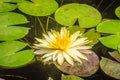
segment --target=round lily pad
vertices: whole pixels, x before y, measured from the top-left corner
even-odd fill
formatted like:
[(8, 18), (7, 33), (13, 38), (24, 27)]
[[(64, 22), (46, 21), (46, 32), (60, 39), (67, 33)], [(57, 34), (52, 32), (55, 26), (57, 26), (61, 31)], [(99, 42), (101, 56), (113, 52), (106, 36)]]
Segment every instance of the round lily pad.
[(32, 60), (34, 57), (33, 51), (31, 50), (20, 50), (23, 49), (26, 45), (27, 47), (27, 44), (22, 42), (16, 41), (7, 41), (9, 42), (4, 42), (0, 43), (0, 66), (4, 67), (9, 68), (19, 67), (29, 63), (31, 60), (32, 62)]
[(20, 3), (18, 3), (18, 6), (19, 10), (20, 10), (25, 13), (33, 16), (44, 16), (51, 15), (54, 11), (55, 13), (55, 11), (58, 7), (58, 5), (56, 1), (54, 0), (31, 0), (31, 2), (29, 1), (24, 1)]
[(119, 34), (120, 36), (120, 20), (106, 20), (108, 21), (104, 21), (97, 26), (97, 31), (99, 32), (113, 34)]
[(26, 0), (0, 0), (0, 2), (9, 2), (16, 3), (21, 2)]
[(120, 18), (120, 6), (116, 8), (115, 13), (118, 18)]
[[(29, 29), (29, 28), (24, 27), (20, 26), (10, 26), (8, 27), (0, 27), (0, 41), (9, 41), (18, 39), (22, 38), (28, 33)], [(13, 35), (13, 33), (14, 33), (14, 34)]]
[(17, 5), (8, 3), (0, 2), (0, 12), (6, 12), (11, 11), (17, 8)]
[(101, 15), (98, 10), (93, 7), (86, 4), (70, 3), (72, 4), (67, 4), (63, 6), (56, 10), (55, 14), (55, 18), (57, 22), (61, 24), (66, 26), (70, 26), (74, 25), (78, 18), (78, 22), (80, 26), (80, 27), (84, 28), (88, 28), (96, 26), (101, 20)]
[(104, 56), (100, 62), (100, 66), (103, 71), (104, 72), (108, 75), (117, 79), (120, 79), (120, 63), (117, 62), (109, 59), (108, 58), (104, 58)]
[(84, 53), (85, 53), (86, 57), (87, 55), (88, 60), (82, 60), (83, 63), (82, 64), (78, 62), (74, 62), (74, 65), (72, 66), (68, 63), (66, 61), (61, 65), (60, 65), (56, 63), (54, 63), (57, 68), (66, 73), (78, 76), (83, 76), (81, 77), (89, 76), (93, 74), (98, 70), (99, 66), (99, 58), (98, 57), (93, 51), (89, 50), (84, 50), (79, 52)]
[(14, 25), (19, 24), (28, 23), (27, 18), (21, 14), (13, 12), (6, 12), (4, 13), (0, 13), (0, 27), (2, 27), (4, 25)]

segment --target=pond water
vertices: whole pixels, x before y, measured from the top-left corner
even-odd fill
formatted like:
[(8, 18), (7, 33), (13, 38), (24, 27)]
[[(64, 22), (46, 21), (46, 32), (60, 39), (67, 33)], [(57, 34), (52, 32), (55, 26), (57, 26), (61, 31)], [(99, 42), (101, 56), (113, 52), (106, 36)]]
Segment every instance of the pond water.
[[(0, 71), (0, 77), (5, 79), (6, 80), (47, 80), (50, 75), (54, 80), (61, 80), (61, 74), (64, 73), (60, 71), (53, 65), (44, 65), (40, 62), (38, 61), (36, 61), (32, 63), (22, 67), (14, 69), (5, 69), (1, 68)], [(120, 6), (120, 0), (64, 0), (63, 1), (62, 5), (70, 3), (75, 3), (73, 2), (79, 3), (83, 3), (88, 4), (95, 7), (96, 8), (102, 13), (103, 18), (108, 18), (117, 19), (117, 17), (115, 15), (114, 11), (117, 6)], [(118, 80), (116, 79), (112, 78), (103, 73), (101, 69), (99, 69), (95, 74), (89, 77), (84, 77), (85, 80)], [(105, 47), (99, 43), (95, 45), (93, 50), (97, 53), (99, 57), (102, 56), (107, 56), (103, 54), (108, 51), (109, 51), (109, 49)], [(30, 32), (31, 33), (26, 36), (26, 37), (29, 41), (29, 42), (33, 43), (34, 41), (34, 33), (33, 35), (34, 29), (33, 27), (34, 21), (32, 17), (28, 17), (28, 18), (31, 22), (30, 24), (26, 24), (28, 25), (32, 28)], [(52, 20), (49, 26), (52, 26), (57, 24), (52, 23)], [(55, 0), (60, 4), (61, 4), (61, 1), (63, 0)], [(38, 33), (38, 37), (40, 35), (39, 32), (41, 32), (39, 29)], [(95, 46), (99, 46), (100, 48), (99, 50), (98, 47)], [(44, 17), (43, 19), (42, 18), (44, 24)], [(2, 80), (1, 78), (0, 80)]]

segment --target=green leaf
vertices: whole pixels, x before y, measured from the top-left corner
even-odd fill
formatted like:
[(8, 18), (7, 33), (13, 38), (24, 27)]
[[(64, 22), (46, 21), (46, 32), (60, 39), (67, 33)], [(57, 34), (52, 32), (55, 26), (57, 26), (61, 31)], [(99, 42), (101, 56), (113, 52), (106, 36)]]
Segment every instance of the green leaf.
[(24, 48), (27, 44), (22, 42), (16, 41), (11, 41), (9, 42), (4, 42), (0, 43), (0, 66), (7, 67), (5, 68), (10, 68), (19, 67), (24, 65), (30, 62), (33, 58), (34, 57), (33, 52), (32, 50), (25, 50), (19, 51)]
[(118, 18), (120, 18), (120, 6), (116, 8), (115, 13)]
[(116, 62), (117, 61), (113, 61), (111, 60), (106, 58), (102, 58), (102, 60), (100, 62), (100, 66), (103, 71), (108, 75), (117, 79), (120, 79), (120, 63)]
[(8, 27), (0, 27), (0, 41), (9, 41), (18, 39), (22, 38), (28, 33), (29, 29), (30, 28), (26, 28), (21, 26), (10, 26)]
[(91, 29), (85, 33), (84, 36), (88, 38), (87, 39), (91, 41), (90, 44), (93, 45), (91, 44), (95, 44), (100, 40), (98, 40), (100, 37), (100, 33), (96, 32), (95, 29)]
[(80, 33), (84, 33), (85, 31), (85, 29), (81, 28), (79, 27), (81, 26), (74, 25), (76, 26), (72, 26), (68, 28), (71, 34), (75, 33), (76, 31), (80, 31)]
[(25, 16), (22, 15), (14, 12), (8, 12), (4, 13), (0, 13), (0, 27), (2, 27), (4, 25), (15, 25), (19, 24), (28, 23), (28, 22)]
[(21, 2), (26, 0), (0, 0), (0, 2), (11, 2), (16, 3)]
[(97, 31), (99, 32), (113, 34), (119, 34), (120, 36), (120, 20), (109, 20), (105, 21), (101, 23), (97, 26)]
[(118, 50), (117, 49), (118, 45), (120, 42), (120, 35), (110, 35), (112, 36), (103, 37), (99, 39), (101, 43), (107, 47), (114, 49)]
[(73, 75), (64, 75), (63, 77), (62, 75), (62, 80), (85, 80), (81, 78)]
[(17, 5), (13, 4), (0, 2), (0, 12), (6, 12), (11, 11), (17, 8)]
[(58, 7), (58, 5), (56, 1), (54, 0), (31, 0), (31, 2), (29, 1), (24, 1), (18, 4), (18, 6), (19, 10), (20, 10), (25, 13), (33, 16), (44, 16), (51, 15), (54, 11), (55, 13), (55, 11)]
[(101, 20), (101, 15), (98, 10), (93, 7), (86, 4), (70, 3), (72, 4), (68, 4), (63, 6), (58, 9), (57, 10), (55, 13), (55, 18), (57, 22), (61, 24), (66, 26), (70, 26), (74, 25), (78, 18), (78, 22), (81, 28), (88, 28), (96, 26)]

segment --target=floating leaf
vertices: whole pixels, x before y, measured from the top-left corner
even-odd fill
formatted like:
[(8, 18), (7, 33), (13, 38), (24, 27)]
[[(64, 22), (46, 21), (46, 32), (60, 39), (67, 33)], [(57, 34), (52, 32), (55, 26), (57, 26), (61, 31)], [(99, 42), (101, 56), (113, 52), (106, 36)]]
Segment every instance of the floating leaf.
[(19, 39), (24, 37), (28, 32), (29, 28), (27, 28), (20, 26), (11, 26), (7, 27), (0, 27), (0, 41), (9, 41)]
[(11, 11), (17, 8), (17, 5), (8, 3), (0, 2), (0, 12), (6, 12)]
[(88, 38), (89, 41), (90, 39), (91, 43), (89, 44), (96, 44), (97, 43), (99, 38), (100, 38), (100, 33), (96, 32), (95, 29), (91, 29), (85, 33), (84, 36)]
[(29, 1), (24, 1), (18, 4), (18, 8), (23, 12), (30, 15), (35, 16), (44, 16), (51, 15), (54, 11), (55, 13), (55, 11), (58, 7), (58, 5), (56, 1), (54, 0), (31, 0), (31, 2)]
[(120, 63), (116, 62), (106, 58), (102, 58), (102, 60), (100, 62), (100, 66), (103, 71), (108, 75), (117, 79), (120, 79)]
[(109, 52), (110, 55), (119, 62), (120, 62), (120, 54), (116, 51), (112, 51), (114, 52)]
[(101, 43), (107, 47), (114, 49), (116, 49), (117, 51), (118, 45), (120, 42), (120, 35), (110, 35), (112, 36), (103, 37), (99, 39)]
[(118, 18), (120, 18), (120, 6), (116, 8), (115, 13)]
[(21, 2), (26, 0), (0, 0), (0, 2), (11, 2), (16, 3)]
[(8, 12), (4, 13), (0, 13), (0, 27), (2, 27), (2, 25), (13, 25), (27, 23), (28, 22), (25, 16), (22, 15), (17, 13), (11, 12)]
[(17, 67), (24, 65), (30, 62), (33, 58), (34, 57), (33, 52), (32, 50), (25, 50), (19, 51), (24, 48), (27, 44), (22, 42), (16, 41), (11, 41), (9, 42), (4, 42), (0, 43), (0, 66), (6, 67), (10, 68)]
[(70, 26), (74, 25), (78, 18), (78, 22), (81, 28), (88, 28), (96, 26), (101, 20), (101, 15), (98, 10), (93, 7), (86, 4), (70, 3), (72, 4), (68, 4), (63, 6), (58, 9), (57, 10), (55, 13), (55, 18), (57, 22), (61, 24), (66, 26)]
[(85, 29), (81, 28), (79, 27), (81, 26), (76, 26), (78, 25), (69, 27), (69, 30), (71, 34), (77, 31), (80, 31), (80, 33), (84, 33), (85, 31)]
[(81, 50), (80, 52), (85, 54), (86, 57), (87, 55), (88, 60), (86, 60), (80, 59), (82, 60), (82, 64), (78, 62), (74, 62), (74, 66), (71, 66), (69, 63), (65, 62), (61, 65), (60, 65), (56, 63), (53, 64), (55, 64), (57, 68), (66, 73), (78, 76), (83, 76), (83, 77), (92, 75), (93, 74), (98, 70), (99, 66), (99, 58), (98, 57), (93, 51), (89, 50)]
[(97, 26), (97, 31), (99, 32), (113, 34), (119, 34), (120, 36), (120, 20), (106, 20), (108, 21), (104, 21)]
[(62, 80), (85, 80), (81, 78), (73, 75), (63, 75), (62, 78)]

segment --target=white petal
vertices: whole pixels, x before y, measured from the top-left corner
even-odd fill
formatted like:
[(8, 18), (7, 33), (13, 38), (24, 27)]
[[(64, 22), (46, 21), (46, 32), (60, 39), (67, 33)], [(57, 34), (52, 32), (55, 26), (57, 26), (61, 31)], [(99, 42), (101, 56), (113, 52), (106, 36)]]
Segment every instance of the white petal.
[(37, 54), (43, 54), (47, 52), (46, 50), (38, 50), (33, 53)]
[(50, 32), (48, 32), (48, 34), (51, 39), (51, 40), (55, 41), (55, 36), (52, 36), (54, 35)]
[(80, 31), (78, 31), (76, 32), (75, 33), (71, 35), (70, 40), (73, 42), (77, 39), (80, 34), (79, 35)]
[(91, 49), (91, 46), (74, 46), (76, 47), (72, 47), (72, 49)]
[(63, 52), (63, 55), (65, 59), (69, 64), (73, 65), (74, 63), (71, 57), (67, 55), (67, 54)]
[(58, 56), (57, 61), (59, 65), (62, 65), (64, 61), (64, 57), (62, 53), (58, 54)]
[(79, 39), (78, 39), (69, 46), (69, 48), (72, 47), (79, 45), (83, 45), (85, 42), (86, 38), (81, 38)]
[(88, 60), (88, 59), (85, 55), (80, 52), (76, 50), (74, 50), (74, 54), (81, 58), (82, 59)]
[(70, 49), (66, 51), (68, 52), (68, 53), (74, 60), (79, 62), (82, 63), (82, 62), (75, 53), (76, 53), (76, 50)]
[(51, 56), (55, 54), (55, 51), (52, 52), (48, 53), (47, 53), (40, 58), (45, 58)]
[(46, 58), (42, 61), (44, 62), (47, 62), (53, 59), (52, 58), (51, 56)]

